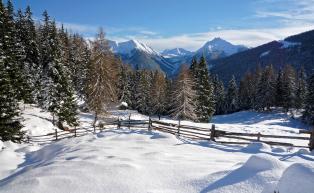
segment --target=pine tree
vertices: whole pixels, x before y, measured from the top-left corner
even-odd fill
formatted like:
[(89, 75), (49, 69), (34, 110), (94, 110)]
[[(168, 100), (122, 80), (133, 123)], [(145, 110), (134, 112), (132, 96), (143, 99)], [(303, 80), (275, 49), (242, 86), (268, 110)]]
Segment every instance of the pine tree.
[(196, 112), (197, 115), (199, 119), (199, 121), (203, 122), (207, 122), (211, 120), (211, 118), (215, 111), (215, 104), (213, 92), (213, 85), (209, 78), (209, 73), (207, 67), (206, 61), (204, 56), (202, 56), (199, 63), (195, 69), (194, 70), (194, 76), (196, 79), (196, 84), (195, 86), (197, 95)]
[(313, 75), (309, 78), (308, 83), (308, 91), (306, 96), (305, 107), (305, 111), (303, 115), (303, 119), (308, 123), (314, 125), (314, 75)]
[(111, 52), (109, 48), (108, 43), (105, 37), (104, 33), (101, 28), (94, 41), (91, 42), (92, 51), (91, 54), (91, 61), (88, 70), (88, 76), (87, 84), (85, 90), (87, 97), (87, 102), (89, 110), (95, 112), (95, 117), (93, 125), (95, 127), (99, 115), (105, 111), (106, 106), (108, 103), (116, 100), (117, 91), (115, 82), (117, 79), (117, 65), (116, 60), (114, 56)]
[(276, 83), (276, 88), (275, 101), (275, 105), (279, 107), (283, 107), (284, 101), (284, 97), (283, 95), (285, 91), (284, 88), (284, 83), (283, 74), (283, 70), (282, 72), (281, 68), (277, 74)]
[(238, 90), (235, 78), (233, 75), (232, 78), (229, 82), (227, 91), (226, 96), (226, 101), (225, 99), (226, 104), (225, 105), (227, 114), (228, 113), (232, 113), (237, 111), (238, 109)]
[[(18, 103), (16, 93), (13, 88), (13, 84), (12, 80), (9, 75), (8, 70), (10, 70), (10, 67), (6, 66), (5, 61), (6, 56), (4, 51), (6, 38), (4, 28), (0, 28), (0, 102), (1, 100), (0, 107), (0, 139), (4, 141), (11, 140), (15, 142), (20, 142), (24, 134), (21, 130), (22, 126), (18, 118), (19, 114)], [(5, 16), (4, 18), (5, 12), (3, 5), (1, 0), (0, 3), (0, 25), (2, 26), (4, 22)]]
[(3, 8), (2, 7), (3, 11), (1, 16), (2, 22), (1, 26), (3, 31), (2, 40), (3, 40), (2, 44), (2, 48), (5, 56), (3, 59), (4, 66), (6, 67), (11, 81), (14, 86), (13, 88), (18, 100), (22, 100), (24, 87), (26, 85), (24, 76), (22, 72), (22, 66), (21, 58), (23, 58), (23, 48), (21, 44), (17, 35), (17, 31), (14, 19), (14, 10), (12, 2), (9, 0), (7, 3), (7, 7)]
[(273, 68), (271, 64), (270, 66), (268, 66), (264, 69), (261, 77), (259, 83), (258, 81), (257, 94), (257, 101), (260, 102), (256, 105), (257, 109), (262, 109), (263, 111), (265, 107), (268, 110), (270, 110), (270, 107), (274, 105), (275, 102), (274, 97), (276, 92), (275, 85), (275, 78)]
[(85, 99), (86, 97), (85, 93), (84, 92), (84, 85), (86, 85), (87, 77), (87, 72), (88, 66), (90, 62), (90, 54), (91, 56), (90, 50), (87, 43), (83, 38), (76, 34), (72, 35), (74, 36), (70, 36), (69, 45), (69, 62), (68, 67), (70, 71), (71, 79), (73, 83), (75, 90), (77, 94), (81, 99)]
[(295, 102), (295, 106), (297, 109), (301, 109), (304, 108), (304, 104), (305, 104), (307, 89), (306, 76), (303, 66), (298, 73), (297, 83), (296, 98)]
[(135, 94), (136, 102), (136, 108), (140, 113), (147, 114), (152, 114), (152, 112), (150, 108), (149, 107), (149, 103), (150, 99), (149, 95), (150, 87), (151, 80), (150, 79), (151, 76), (148, 71), (144, 70), (140, 70), (142, 71), (139, 71), (139, 78), (137, 84), (136, 83), (137, 90)]
[(196, 114), (195, 113), (195, 101), (196, 95), (194, 90), (193, 89), (193, 84), (194, 84), (192, 76), (186, 65), (182, 65), (181, 68), (180, 73), (177, 78), (175, 82), (175, 88), (172, 94), (172, 102), (173, 108), (171, 111), (171, 116), (178, 119), (183, 119), (196, 120), (197, 118)]
[(217, 74), (213, 79), (214, 94), (215, 106), (215, 114), (218, 115), (223, 114), (225, 111), (224, 104), (225, 106), (225, 95), (224, 86), (223, 82), (219, 80)]
[(132, 100), (132, 71), (129, 66), (125, 65), (121, 63), (120, 65), (118, 77), (118, 86), (117, 84), (118, 90), (118, 100), (121, 102), (125, 102), (129, 105), (127, 106), (131, 106)]
[(39, 51), (37, 35), (34, 22), (32, 18), (32, 14), (31, 10), (29, 6), (27, 6), (24, 15), (20, 20), (23, 21), (21, 26), (22, 26), (20, 31), (22, 42), (24, 49), (25, 53), (25, 57), (23, 61), (21, 62), (25, 65), (23, 65), (23, 70), (26, 76), (28, 86), (31, 90), (31, 94), (30, 92), (31, 97), (30, 102), (34, 102), (38, 100), (37, 99), (40, 89), (40, 74), (42, 73), (39, 62)]
[(44, 23), (40, 30), (41, 30), (40, 38), (43, 46), (46, 46), (41, 48), (41, 60), (43, 67), (42, 92), (43, 106), (47, 108), (49, 112), (51, 112), (53, 116), (53, 124), (54, 122), (56, 114), (59, 119), (59, 125), (63, 126), (62, 125), (64, 121), (71, 125), (77, 125), (77, 107), (76, 102), (74, 96), (73, 88), (69, 72), (66, 66), (63, 62), (66, 62), (64, 54), (62, 51), (62, 48), (55, 22), (50, 20), (47, 12), (44, 12)]
[(247, 72), (241, 81), (240, 80), (239, 93), (239, 108), (242, 110), (248, 110), (253, 108), (254, 100), (255, 89), (254, 78), (252, 74), (248, 72), (248, 74)]
[(288, 112), (290, 108), (295, 107), (296, 93), (296, 75), (295, 71), (292, 66), (288, 65), (286, 65), (283, 72), (283, 108)]

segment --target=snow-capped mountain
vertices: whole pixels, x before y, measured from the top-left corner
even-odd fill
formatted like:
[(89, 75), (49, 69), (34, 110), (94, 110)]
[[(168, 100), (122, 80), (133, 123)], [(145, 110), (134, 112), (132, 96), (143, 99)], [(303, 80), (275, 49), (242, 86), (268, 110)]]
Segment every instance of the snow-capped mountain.
[(133, 50), (136, 50), (144, 52), (149, 54), (153, 54), (158, 55), (158, 53), (151, 48), (145, 44), (133, 39), (134, 40), (125, 41), (127, 42), (122, 42), (118, 43), (114, 41), (110, 41), (110, 43), (109, 44), (113, 52), (115, 53), (127, 55), (131, 55)]
[(131, 40), (124, 42), (118, 42), (108, 40), (111, 51), (119, 56), (123, 61), (124, 63), (128, 64), (134, 69), (138, 69), (157, 70), (161, 71), (168, 75), (172, 74), (175, 68), (174, 68), (173, 64), (169, 63), (164, 57), (154, 50), (145, 44), (140, 42), (136, 40)]
[(225, 57), (237, 53), (241, 51), (247, 50), (248, 48), (242, 45), (234, 45), (231, 43), (227, 41), (220, 38), (214, 38), (214, 39), (205, 43), (203, 47), (196, 51), (196, 56), (199, 56), (204, 55), (208, 60), (215, 59)]
[(166, 58), (179, 57), (188, 55), (192, 55), (193, 53), (193, 52), (186, 50), (182, 48), (176, 48), (172, 49), (167, 49), (161, 52), (161, 55)]

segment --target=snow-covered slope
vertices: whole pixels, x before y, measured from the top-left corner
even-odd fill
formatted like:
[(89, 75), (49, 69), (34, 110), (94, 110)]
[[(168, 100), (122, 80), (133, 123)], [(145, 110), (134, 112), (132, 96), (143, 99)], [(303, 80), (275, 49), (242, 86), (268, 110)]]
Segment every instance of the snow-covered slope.
[[(305, 149), (283, 148), (278, 152), (278, 147), (274, 147), (261, 143), (252, 143), (247, 146), (217, 144), (213, 142), (189, 140), (165, 133), (136, 128), (130, 130), (126, 128), (114, 129), (105, 130), (97, 134), (91, 134), (81, 137), (62, 140), (45, 146), (21, 145), (5, 142), (5, 148), (0, 150), (0, 193), (21, 193), (38, 192), (53, 193), (57, 192), (66, 193), (131, 192), (200, 193), (210, 192), (217, 193), (272, 193), (276, 191), (287, 193), (312, 193), (314, 186), (312, 182), (314, 175), (314, 154)], [(270, 133), (289, 133), (303, 127), (297, 120), (293, 121), (280, 113), (256, 113), (247, 111), (228, 115), (215, 117), (214, 121), (219, 129), (227, 129), (231, 131), (254, 132), (258, 130)], [(32, 107), (26, 107), (22, 115), (36, 112), (37, 118), (42, 117), (43, 122), (39, 122), (34, 116), (30, 116), (27, 125), (31, 125), (32, 119), (43, 127), (50, 121), (45, 112), (38, 111)], [(128, 114), (132, 113), (131, 119), (147, 119), (147, 117), (137, 113), (136, 111), (112, 110), (112, 118), (128, 118)], [(93, 116), (87, 113), (82, 113), (80, 119), (83, 125), (91, 124)], [(211, 127), (211, 124), (192, 123), (184, 120), (184, 124), (194, 124)], [(33, 130), (29, 126), (26, 130)], [(172, 121), (164, 118), (164, 121)]]
[(114, 41), (110, 41), (109, 45), (114, 53), (123, 54), (129, 55), (133, 53), (131, 52), (136, 49), (137, 50), (144, 52), (148, 54), (152, 54), (157, 55), (159, 54), (151, 48), (145, 44), (138, 41), (134, 39), (127, 41), (118, 43)]
[(111, 50), (117, 55), (120, 56), (124, 63), (131, 65), (132, 68), (137, 70), (138, 69), (157, 70), (163, 72), (168, 75), (171, 76), (175, 68), (172, 64), (167, 61), (164, 57), (154, 50), (145, 44), (140, 42), (136, 40), (129, 40), (131, 41), (122, 42), (118, 43), (114, 41), (109, 41), (109, 45)]
[(178, 57), (187, 56), (187, 55), (189, 56), (193, 54), (193, 52), (191, 52), (182, 48), (175, 48), (173, 49), (167, 49), (161, 52), (161, 55), (165, 57), (165, 58), (169, 58)]

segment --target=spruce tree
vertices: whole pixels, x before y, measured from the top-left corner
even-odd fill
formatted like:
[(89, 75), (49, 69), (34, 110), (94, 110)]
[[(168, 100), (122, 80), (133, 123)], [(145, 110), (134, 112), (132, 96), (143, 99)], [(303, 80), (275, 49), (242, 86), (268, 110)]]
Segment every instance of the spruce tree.
[(85, 99), (86, 97), (85, 93), (84, 92), (84, 85), (86, 84), (87, 78), (87, 72), (88, 66), (90, 62), (90, 54), (91, 56), (90, 50), (87, 43), (84, 39), (84, 38), (76, 34), (73, 34), (75, 35), (69, 37), (69, 54), (68, 52), (69, 60), (69, 64), (67, 65), (69, 69), (72, 82), (74, 87), (77, 94), (81, 99)]
[(296, 75), (295, 71), (291, 65), (286, 65), (283, 72), (283, 108), (284, 108), (286, 112), (288, 112), (290, 108), (295, 107), (296, 93)]
[(309, 78), (308, 83), (308, 91), (306, 96), (305, 107), (305, 111), (303, 115), (303, 119), (308, 123), (312, 125), (314, 125), (314, 75), (313, 75)]
[(238, 109), (238, 90), (235, 78), (233, 75), (232, 78), (229, 82), (227, 91), (226, 96), (225, 105), (227, 114), (228, 113), (232, 113), (237, 111)]
[(283, 107), (284, 101), (284, 95), (283, 95), (285, 91), (284, 89), (284, 85), (283, 72), (281, 68), (277, 74), (276, 83), (276, 88), (275, 101), (275, 105), (279, 107)]
[(220, 80), (219, 79), (217, 75), (213, 78), (214, 95), (215, 105), (215, 114), (218, 115), (223, 114), (225, 111), (225, 106), (224, 108), (225, 102), (225, 96), (224, 85), (222, 81)]
[(118, 77), (118, 86), (117, 84), (118, 92), (118, 100), (121, 102), (125, 102), (129, 105), (127, 106), (131, 106), (132, 101), (132, 95), (131, 97), (132, 91), (132, 71), (129, 66), (125, 65), (121, 63), (120, 65)]
[[(11, 140), (15, 142), (18, 142), (22, 140), (24, 134), (21, 130), (22, 126), (19, 119), (19, 111), (17, 97), (15, 91), (14, 93), (13, 85), (8, 72), (8, 69), (5, 65), (4, 60), (5, 56), (2, 45), (3, 45), (3, 35), (4, 33), (2, 29), (0, 29), (0, 102), (1, 100), (0, 107), (0, 139), (4, 141)], [(1, 17), (3, 14), (3, 6), (1, 1), (0, 4), (0, 25), (3, 21)]]
[(3, 59), (4, 66), (6, 67), (11, 81), (14, 86), (13, 88), (18, 100), (23, 100), (23, 92), (25, 84), (25, 79), (22, 70), (22, 64), (21, 60), (24, 56), (23, 48), (21, 44), (17, 35), (17, 31), (14, 19), (14, 10), (12, 2), (9, 0), (7, 3), (7, 7), (3, 8), (1, 17), (2, 21), (2, 46), (3, 52), (5, 56)]
[(295, 102), (295, 106), (297, 109), (301, 109), (304, 108), (304, 104), (305, 104), (307, 89), (306, 76), (303, 66), (298, 73), (297, 83), (296, 98)]
[(150, 96), (149, 98), (150, 84), (151, 82), (150, 77), (151, 77), (148, 71), (144, 70), (142, 70), (141, 69), (140, 74), (136, 87), (137, 87), (135, 95), (137, 106), (136, 104), (136, 108), (140, 113), (147, 114), (152, 114), (152, 112), (149, 106)]
[(41, 60), (43, 67), (42, 92), (43, 106), (47, 108), (49, 112), (51, 112), (53, 116), (53, 123), (57, 115), (59, 119), (61, 126), (64, 121), (71, 125), (77, 125), (77, 110), (76, 102), (74, 96), (73, 88), (69, 72), (64, 62), (66, 62), (64, 55), (62, 51), (62, 48), (55, 22), (50, 20), (47, 12), (44, 12), (44, 23), (41, 28), (41, 32), (40, 36), (42, 43), (45, 47), (41, 47)]
[(254, 78), (252, 74), (248, 72), (248, 74), (247, 72), (241, 81), (240, 80), (239, 91), (239, 106), (240, 110), (248, 110), (253, 108), (255, 90), (254, 85), (255, 87)]
[(270, 107), (274, 105), (275, 102), (274, 97), (276, 92), (275, 85), (275, 78), (273, 68), (271, 64), (270, 66), (268, 66), (264, 69), (261, 77), (259, 83), (258, 81), (257, 94), (257, 101), (260, 103), (256, 104), (257, 109), (262, 110), (265, 108), (270, 111)]
[(196, 109), (196, 113), (200, 122), (206, 122), (210, 121), (215, 111), (215, 104), (213, 92), (213, 85), (209, 78), (209, 74), (205, 58), (206, 57), (202, 56), (199, 63), (195, 69), (194, 72), (194, 76), (196, 79), (196, 85), (195, 85), (197, 97)]

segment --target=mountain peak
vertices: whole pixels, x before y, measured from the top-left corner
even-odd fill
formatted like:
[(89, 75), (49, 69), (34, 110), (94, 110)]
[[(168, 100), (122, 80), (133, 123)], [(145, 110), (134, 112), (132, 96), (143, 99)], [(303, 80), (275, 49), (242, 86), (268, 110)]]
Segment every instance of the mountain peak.
[(241, 50), (245, 49), (245, 46), (239, 45), (234, 45), (231, 43), (219, 37), (216, 37), (210, 41), (206, 42), (203, 47), (198, 50), (197, 53), (204, 54), (212, 53), (216, 52), (223, 53), (228, 56), (238, 52)]

